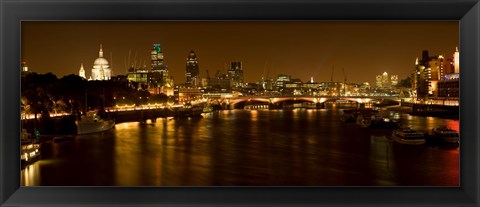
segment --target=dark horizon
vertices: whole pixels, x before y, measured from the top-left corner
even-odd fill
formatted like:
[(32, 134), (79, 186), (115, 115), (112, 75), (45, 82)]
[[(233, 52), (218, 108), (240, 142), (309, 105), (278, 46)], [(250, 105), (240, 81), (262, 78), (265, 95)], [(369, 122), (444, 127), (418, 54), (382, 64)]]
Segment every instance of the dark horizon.
[(414, 68), (415, 58), (421, 56), (422, 50), (428, 50), (430, 55), (443, 55), (449, 58), (459, 44), (459, 21), (147, 21), (82, 21), (78, 22), (66, 21), (23, 21), (22, 26), (22, 60), (26, 61), (30, 71), (41, 73), (52, 72), (60, 78), (65, 75), (77, 74), (82, 62), (88, 78), (94, 61), (98, 56), (99, 44), (103, 45), (104, 57), (109, 61), (115, 75), (126, 75), (126, 63), (131, 50), (130, 61), (133, 65), (135, 59), (138, 68), (144, 64), (150, 69), (149, 55), (153, 43), (160, 43), (170, 75), (174, 76), (175, 84), (185, 83), (185, 59), (191, 50), (195, 51), (198, 58), (201, 77), (205, 77), (207, 69), (212, 78), (218, 69), (225, 74), (230, 61), (242, 61), (246, 82), (257, 82), (264, 73), (274, 78), (279, 74), (288, 74), (305, 82), (313, 77), (315, 81), (330, 81), (334, 65), (333, 81), (344, 81), (342, 67), (345, 71), (348, 82), (367, 82), (374, 83), (375, 76), (386, 72), (391, 75), (398, 75), (399, 79), (405, 79)]

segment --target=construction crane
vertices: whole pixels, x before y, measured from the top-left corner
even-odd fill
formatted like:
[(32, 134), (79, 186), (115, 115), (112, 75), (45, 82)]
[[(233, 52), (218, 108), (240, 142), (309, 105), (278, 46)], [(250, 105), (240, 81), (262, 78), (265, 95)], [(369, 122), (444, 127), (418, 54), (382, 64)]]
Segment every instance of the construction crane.
[(331, 78), (331, 82), (333, 82), (334, 66), (335, 65), (332, 65), (332, 69)]
[(344, 85), (343, 83), (344, 91), (344, 97), (346, 94), (346, 87), (347, 77), (345, 73), (344, 68), (342, 68), (342, 70), (344, 77)]
[(210, 87), (211, 80), (210, 77), (208, 69), (206, 70), (207, 82), (207, 86)]

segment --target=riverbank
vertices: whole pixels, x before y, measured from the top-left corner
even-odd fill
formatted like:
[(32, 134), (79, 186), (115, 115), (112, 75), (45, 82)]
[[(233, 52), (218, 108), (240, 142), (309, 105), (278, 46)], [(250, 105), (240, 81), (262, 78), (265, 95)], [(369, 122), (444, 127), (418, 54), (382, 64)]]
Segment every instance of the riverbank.
[(404, 113), (415, 116), (422, 116), (426, 117), (427, 116), (431, 117), (435, 117), (447, 119), (451, 119), (458, 120), (459, 118), (459, 110), (457, 114), (456, 114), (449, 112), (436, 112), (414, 113), (413, 108), (409, 106), (405, 106), (395, 105), (396, 106), (391, 106), (379, 107), (390, 111), (392, 111)]

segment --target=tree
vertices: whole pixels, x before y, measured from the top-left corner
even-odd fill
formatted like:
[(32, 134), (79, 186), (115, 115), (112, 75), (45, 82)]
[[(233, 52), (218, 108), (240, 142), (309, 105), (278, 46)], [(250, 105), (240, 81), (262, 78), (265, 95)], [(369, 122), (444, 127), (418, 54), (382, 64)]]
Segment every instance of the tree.
[(411, 78), (409, 75), (407, 78), (406, 76), (406, 78), (399, 81), (398, 86), (401, 87), (410, 88), (412, 87)]
[(42, 118), (48, 118), (49, 114), (49, 109), (53, 109), (52, 94), (48, 92), (52, 84), (58, 80), (54, 74), (50, 73), (44, 74), (31, 73), (23, 77), (21, 81), (21, 93), (22, 99), (24, 99), (23, 103), (28, 107), (30, 112), (34, 114), (36, 124), (37, 120), (37, 115), (42, 112)]

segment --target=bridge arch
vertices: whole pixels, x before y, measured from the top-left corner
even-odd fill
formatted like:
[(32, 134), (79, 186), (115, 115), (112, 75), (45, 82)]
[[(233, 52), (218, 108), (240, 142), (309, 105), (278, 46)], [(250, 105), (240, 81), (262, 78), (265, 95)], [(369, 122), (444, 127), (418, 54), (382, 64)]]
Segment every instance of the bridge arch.
[(323, 103), (328, 101), (337, 100), (345, 100), (360, 103), (360, 104), (364, 103), (368, 104), (375, 100), (384, 100), (398, 101), (398, 97), (340, 97), (324, 97), (302, 96), (289, 96), (267, 97), (257, 97), (254, 96), (250, 97), (237, 97), (225, 98), (220, 101), (221, 103), (233, 106), (239, 103), (244, 102), (252, 101), (264, 103), (273, 104), (286, 101), (305, 101), (315, 103)]

